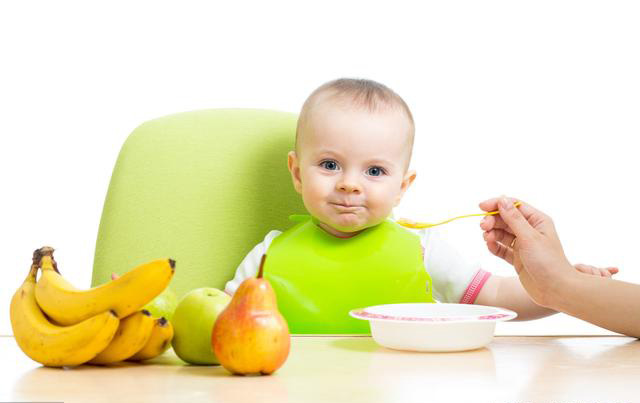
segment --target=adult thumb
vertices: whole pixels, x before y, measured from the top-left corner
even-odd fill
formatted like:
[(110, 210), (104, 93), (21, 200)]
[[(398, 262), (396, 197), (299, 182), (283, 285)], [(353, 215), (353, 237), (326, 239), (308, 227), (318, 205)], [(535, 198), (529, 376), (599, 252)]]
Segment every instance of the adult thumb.
[(517, 207), (515, 207), (513, 202), (504, 197), (499, 200), (498, 205), (500, 216), (518, 238), (527, 238), (535, 231), (524, 216)]

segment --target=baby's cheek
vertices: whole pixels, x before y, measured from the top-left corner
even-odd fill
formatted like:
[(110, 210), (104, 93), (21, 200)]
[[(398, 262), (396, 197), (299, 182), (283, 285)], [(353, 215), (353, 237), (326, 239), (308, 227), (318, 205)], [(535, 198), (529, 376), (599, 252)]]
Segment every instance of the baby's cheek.
[(307, 193), (303, 193), (303, 205), (304, 203), (306, 209), (312, 214), (317, 214), (318, 206), (317, 197), (313, 194), (309, 192), (305, 192)]
[(370, 216), (370, 220), (374, 221), (378, 221), (383, 219), (387, 217), (391, 212), (394, 204), (390, 202), (386, 199), (383, 200), (378, 200), (369, 204), (368, 208)]
[(383, 187), (385, 188), (376, 189), (374, 197), (372, 197), (372, 202), (376, 205), (378, 209), (391, 209), (399, 193), (400, 192), (395, 191), (395, 188), (390, 186)]
[(325, 197), (324, 193), (318, 190), (318, 188), (308, 188), (303, 193), (303, 203), (306, 209), (310, 214), (315, 216), (319, 218), (324, 218), (327, 213), (325, 210), (324, 201)]

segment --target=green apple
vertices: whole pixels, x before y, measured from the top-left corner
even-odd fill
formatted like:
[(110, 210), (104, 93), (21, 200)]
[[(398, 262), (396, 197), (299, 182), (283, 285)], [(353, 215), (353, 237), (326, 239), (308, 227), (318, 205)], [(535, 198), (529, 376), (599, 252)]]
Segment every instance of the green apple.
[(171, 322), (173, 315), (178, 303), (178, 298), (174, 291), (167, 287), (165, 290), (150, 302), (142, 308), (149, 311), (153, 317), (163, 317)]
[(205, 287), (192, 290), (183, 296), (174, 312), (172, 322), (174, 329), (174, 336), (172, 342), (172, 346), (176, 354), (184, 361), (192, 364), (205, 365), (220, 364), (213, 352), (211, 345), (211, 336), (214, 324), (220, 314), (226, 307), (232, 298), (220, 289)]

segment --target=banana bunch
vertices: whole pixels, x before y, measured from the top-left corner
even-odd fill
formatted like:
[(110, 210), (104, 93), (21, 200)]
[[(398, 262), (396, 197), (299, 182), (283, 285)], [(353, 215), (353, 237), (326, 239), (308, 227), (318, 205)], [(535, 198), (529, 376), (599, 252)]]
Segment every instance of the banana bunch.
[[(154, 318), (142, 307), (163, 291), (169, 283), (175, 270), (175, 261), (168, 259), (160, 259), (138, 266), (117, 279), (88, 290), (76, 289), (60, 275), (53, 257), (53, 248), (45, 247), (35, 250), (30, 272), (11, 300), (10, 315), (14, 336), (19, 346), (28, 357), (44, 365), (53, 367), (72, 366), (88, 363), (103, 365), (125, 360), (138, 361), (152, 358), (164, 352), (170, 344), (173, 334), (173, 327), (165, 318)], [(36, 280), (39, 268), (41, 272), (40, 280)]]

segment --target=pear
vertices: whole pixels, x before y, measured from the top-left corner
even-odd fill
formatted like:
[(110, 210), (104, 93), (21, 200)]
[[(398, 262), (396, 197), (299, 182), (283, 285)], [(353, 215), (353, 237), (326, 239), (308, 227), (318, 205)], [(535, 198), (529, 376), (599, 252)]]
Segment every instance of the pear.
[(283, 365), (288, 355), (290, 347), (290, 336), (287, 323), (278, 310), (275, 293), (267, 280), (263, 278), (263, 266), (267, 255), (263, 255), (260, 265), (259, 272), (256, 278), (249, 278), (242, 282), (226, 308), (219, 316), (214, 326), (211, 339), (213, 351), (218, 358), (222, 366), (232, 373), (237, 375), (258, 374), (268, 375), (274, 372)]

